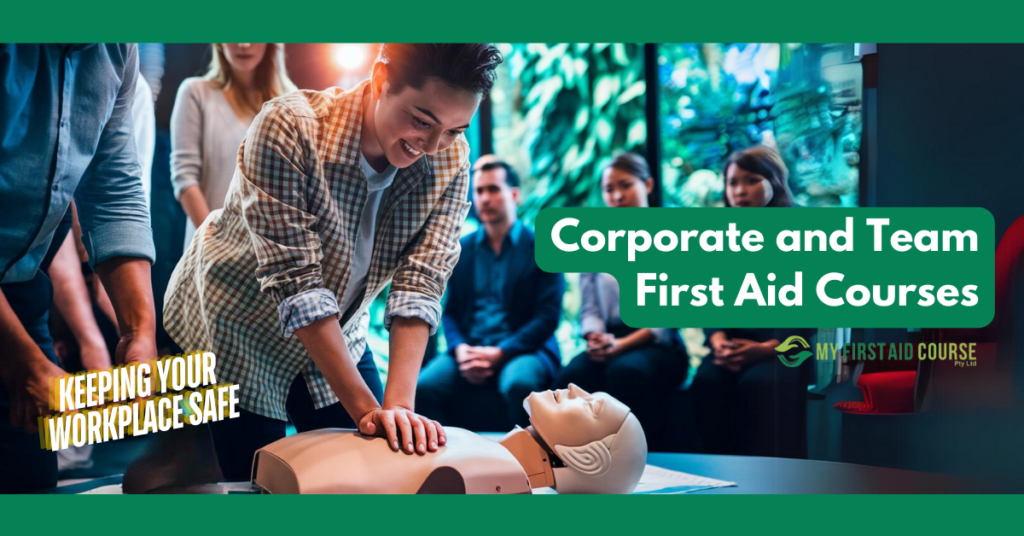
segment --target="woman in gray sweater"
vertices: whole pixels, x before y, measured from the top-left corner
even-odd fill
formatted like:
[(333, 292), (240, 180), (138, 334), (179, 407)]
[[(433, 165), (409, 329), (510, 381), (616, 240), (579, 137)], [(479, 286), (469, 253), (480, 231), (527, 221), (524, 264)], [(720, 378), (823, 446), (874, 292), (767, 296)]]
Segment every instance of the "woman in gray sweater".
[[(677, 329), (633, 328), (625, 325), (620, 317), (618, 281), (609, 274), (581, 274), (581, 315), (582, 333), (587, 342), (587, 349), (563, 368), (556, 382), (560, 388), (573, 383), (587, 390), (607, 392), (625, 403), (641, 421), (652, 449), (657, 450), (665, 446), (666, 434), (663, 409), (669, 394), (679, 387), (688, 375), (688, 357)], [(618, 156), (603, 170), (601, 183), (604, 201), (608, 207), (649, 207), (648, 196), (653, 184), (647, 161), (635, 154), (625, 153)]]
[(185, 79), (179, 88), (171, 117), (171, 174), (175, 195), (188, 216), (185, 245), (189, 244), (195, 231), (212, 211), (222, 207), (235, 169), (238, 150), (251, 123), (265, 102), (296, 89), (285, 71), (283, 45), (252, 43), (228, 44), (214, 43), (212, 61), (205, 76)]

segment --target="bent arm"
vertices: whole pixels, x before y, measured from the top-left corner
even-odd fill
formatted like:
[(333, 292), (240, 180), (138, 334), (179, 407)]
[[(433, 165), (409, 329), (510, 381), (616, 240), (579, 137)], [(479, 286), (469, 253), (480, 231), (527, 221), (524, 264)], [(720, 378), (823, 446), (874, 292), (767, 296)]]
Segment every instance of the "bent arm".
[[(68, 233), (63, 243), (59, 248), (47, 272), (53, 282), (54, 292), (54, 306), (64, 319), (81, 349), (83, 364), (87, 369), (93, 370), (111, 367), (110, 357), (102, 334), (93, 313), (91, 298), (87, 288), (85, 279), (82, 274), (81, 263), (76, 249), (74, 233)], [(98, 357), (96, 363), (84, 363), (86, 355)]]
[(353, 421), (358, 423), (362, 417), (380, 406), (360, 374), (355, 363), (351, 357), (336, 315), (318, 319), (294, 332), (296, 336), (304, 346)]

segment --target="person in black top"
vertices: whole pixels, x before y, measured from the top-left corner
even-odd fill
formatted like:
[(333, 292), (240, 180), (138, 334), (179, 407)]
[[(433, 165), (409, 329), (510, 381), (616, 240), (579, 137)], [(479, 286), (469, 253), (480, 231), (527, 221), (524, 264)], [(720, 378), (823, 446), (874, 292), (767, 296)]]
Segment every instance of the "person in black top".
[[(691, 388), (696, 423), (707, 453), (788, 457), (805, 457), (806, 449), (804, 413), (809, 362), (794, 368), (784, 366), (776, 356), (775, 347), (792, 335), (798, 335), (809, 341), (815, 330), (807, 329), (745, 329), (705, 328), (707, 346), (712, 350), (699, 367)], [(788, 172), (779, 154), (774, 149), (758, 146), (732, 154), (725, 168), (725, 199), (727, 207), (793, 207), (787, 181)]]

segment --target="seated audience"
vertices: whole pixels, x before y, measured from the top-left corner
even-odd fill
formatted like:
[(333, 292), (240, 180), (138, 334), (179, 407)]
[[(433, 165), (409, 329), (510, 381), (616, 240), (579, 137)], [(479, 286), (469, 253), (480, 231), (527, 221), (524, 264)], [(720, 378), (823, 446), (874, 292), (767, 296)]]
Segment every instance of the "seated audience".
[(449, 352), (428, 362), (421, 373), (417, 389), (416, 408), (446, 424), (478, 430), (503, 430), (514, 424), (524, 426), (530, 424), (522, 403), (529, 393), (547, 389), (559, 368), (560, 354), (554, 334), (560, 318), (564, 285), (563, 275), (543, 272), (534, 263), (534, 234), (517, 220), (516, 209), (519, 198), (519, 180), (514, 170), (504, 162), (490, 161), (476, 168), (473, 178), (473, 199), (482, 227), (461, 240), (462, 253), (448, 284), (448, 294), (442, 321)]
[[(574, 383), (590, 392), (605, 391), (631, 408), (643, 425), (652, 449), (664, 448), (667, 434), (664, 408), (671, 393), (682, 385), (688, 370), (688, 357), (677, 329), (631, 328), (624, 324), (619, 313), (619, 286), (615, 278), (608, 274), (581, 274), (581, 332), (587, 343), (587, 349), (575, 358), (562, 370), (556, 383), (559, 388)], [(654, 183), (647, 162), (638, 155), (628, 153), (617, 156), (603, 171), (601, 182), (605, 204), (609, 207), (649, 207), (648, 196)]]

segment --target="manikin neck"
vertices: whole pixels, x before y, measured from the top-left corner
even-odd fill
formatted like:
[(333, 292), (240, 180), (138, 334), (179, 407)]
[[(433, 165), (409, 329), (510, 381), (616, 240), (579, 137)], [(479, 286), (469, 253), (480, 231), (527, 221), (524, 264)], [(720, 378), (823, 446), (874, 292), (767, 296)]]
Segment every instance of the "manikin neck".
[(526, 429), (517, 426), (514, 430), (510, 431), (499, 443), (512, 453), (527, 474), (531, 488), (554, 487), (555, 483), (553, 468), (561, 466), (561, 462), (547, 446), (531, 426)]

